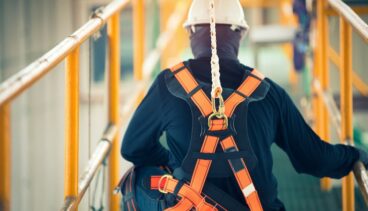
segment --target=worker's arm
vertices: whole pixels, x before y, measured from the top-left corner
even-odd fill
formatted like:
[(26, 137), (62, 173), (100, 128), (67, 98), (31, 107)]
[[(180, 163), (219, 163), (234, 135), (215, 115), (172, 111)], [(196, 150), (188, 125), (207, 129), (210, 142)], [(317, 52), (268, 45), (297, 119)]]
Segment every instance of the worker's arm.
[(159, 140), (164, 128), (163, 123), (163, 112), (161, 108), (162, 102), (160, 91), (160, 83), (158, 79), (156, 79), (149, 91), (135, 112), (129, 124), (126, 132), (123, 138), (121, 153), (124, 158), (138, 166), (145, 165), (166, 165), (169, 157), (169, 152), (160, 144)]
[(288, 155), (294, 167), (298, 172), (310, 174), (319, 177), (324, 177), (341, 178), (351, 171), (355, 162), (359, 159), (359, 152), (353, 147), (339, 144), (333, 145), (322, 141), (319, 137), (308, 125), (305, 121), (295, 105), (286, 92), (282, 90), (280, 107), (280, 118), (276, 140), (277, 145), (281, 147)]

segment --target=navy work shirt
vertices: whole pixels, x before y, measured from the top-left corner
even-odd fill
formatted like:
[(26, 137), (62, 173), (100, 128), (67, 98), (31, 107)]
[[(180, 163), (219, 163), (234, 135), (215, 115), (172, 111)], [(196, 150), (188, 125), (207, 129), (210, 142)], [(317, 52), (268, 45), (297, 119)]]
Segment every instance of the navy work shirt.
[[(277, 199), (277, 182), (272, 173), (273, 163), (271, 151), (271, 145), (275, 143), (287, 154), (297, 172), (309, 174), (318, 177), (324, 177), (341, 178), (350, 172), (359, 155), (355, 148), (343, 145), (331, 145), (321, 140), (306, 123), (289, 96), (281, 87), (271, 80), (266, 78), (271, 88), (263, 100), (250, 103), (248, 115), (248, 128), (251, 145), (258, 160), (256, 168), (251, 172), (251, 176), (262, 203), (264, 210), (283, 210), (283, 204)], [(172, 168), (178, 167), (186, 154), (191, 137), (191, 110), (185, 101), (170, 94), (165, 84), (164, 73), (160, 73), (154, 82), (145, 98), (135, 112), (124, 136), (121, 150), (122, 156), (127, 160), (139, 166), (168, 165)], [(236, 60), (220, 59), (221, 82), (223, 87), (235, 89), (240, 85), (246, 67)], [(211, 83), (210, 58), (202, 58), (189, 61), (189, 67), (196, 78), (202, 81)], [(210, 179), (210, 181), (243, 203), (246, 204), (234, 177), (226, 179)], [(159, 143), (159, 139), (165, 130), (169, 151)]]

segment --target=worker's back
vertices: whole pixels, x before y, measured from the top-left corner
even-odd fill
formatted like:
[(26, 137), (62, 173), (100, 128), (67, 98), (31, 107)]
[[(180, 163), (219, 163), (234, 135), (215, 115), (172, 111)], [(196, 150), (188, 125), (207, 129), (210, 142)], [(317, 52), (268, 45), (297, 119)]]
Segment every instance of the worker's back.
[[(353, 147), (340, 145), (331, 145), (322, 141), (308, 126), (287, 94), (283, 89), (269, 79), (265, 79), (270, 85), (269, 91), (263, 100), (252, 102), (248, 105), (247, 127), (249, 139), (257, 161), (255, 168), (249, 169), (255, 187), (259, 195), (264, 210), (283, 210), (283, 205), (277, 198), (277, 182), (272, 173), (272, 164), (271, 146), (274, 142), (287, 153), (295, 169), (301, 173), (307, 173), (319, 177), (329, 176), (335, 178), (339, 178), (347, 174), (360, 155)], [(185, 101), (172, 95), (169, 91), (165, 82), (165, 71), (156, 78), (146, 97), (136, 111), (125, 134), (122, 147), (122, 155), (137, 166), (150, 166), (167, 165), (174, 169), (180, 166), (187, 152), (191, 138), (192, 122), (191, 110)], [(242, 81), (246, 69), (252, 70), (235, 60), (220, 59), (221, 82), (223, 87), (236, 89)], [(209, 58), (188, 60), (188, 66), (196, 79), (203, 82), (210, 83), (210, 67)], [(228, 179), (218, 178), (209, 178), (208, 181), (215, 185), (241, 202), (245, 204), (242, 194), (234, 178), (230, 176)], [(159, 138), (165, 132), (170, 151), (166, 150), (159, 142)], [(239, 142), (243, 140), (235, 140)]]
[[(275, 138), (279, 113), (277, 109), (281, 106), (277, 104), (279, 100), (273, 100), (271, 96), (264, 100), (249, 104), (248, 121), (249, 138), (256, 157), (259, 157), (257, 163), (250, 163), (257, 166), (249, 171), (250, 172), (261, 198), (269, 201), (263, 205), (271, 204), (279, 208), (283, 205), (276, 202), (276, 181), (272, 175), (272, 161), (270, 147)], [(166, 131), (167, 142), (170, 149), (172, 158), (170, 164), (172, 168), (178, 167), (183, 160), (187, 152), (191, 138), (192, 122), (191, 112), (187, 102), (170, 94), (165, 83), (164, 76), (165, 73), (161, 73), (155, 82), (148, 96), (157, 91), (159, 92), (159, 98), (152, 101), (151, 104), (160, 117), (156, 117), (161, 131)], [(235, 90), (241, 83), (245, 75), (246, 70), (252, 70), (241, 64), (236, 60), (220, 60), (221, 81), (224, 88), (230, 88)], [(210, 83), (211, 79), (211, 73), (209, 58), (204, 58), (188, 61), (188, 66), (196, 79), (201, 82)], [(219, 178), (220, 179), (210, 178), (208, 180), (245, 204), (242, 193), (237, 184), (235, 178), (232, 176), (227, 179)], [(280, 88), (276, 87), (272, 82), (271, 95), (275, 97), (282, 92)], [(237, 140), (239, 143), (243, 140)], [(153, 105), (157, 103), (161, 105)], [(138, 112), (142, 108), (138, 108)], [(216, 166), (211, 167), (216, 169)]]

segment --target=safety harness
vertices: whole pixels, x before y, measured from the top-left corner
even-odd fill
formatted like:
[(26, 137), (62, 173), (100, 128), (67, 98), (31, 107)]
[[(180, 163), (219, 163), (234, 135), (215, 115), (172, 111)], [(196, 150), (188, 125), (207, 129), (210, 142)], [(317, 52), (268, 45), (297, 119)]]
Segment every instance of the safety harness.
[[(193, 76), (187, 63), (179, 63), (165, 72), (165, 83), (171, 94), (184, 100), (189, 104), (192, 115), (192, 134), (188, 151), (180, 166), (171, 174), (149, 176), (150, 190), (157, 190), (164, 194), (173, 194), (178, 200), (174, 206), (168, 206), (167, 211), (185, 211), (194, 209), (200, 211), (219, 210), (241, 210), (262, 211), (262, 205), (250, 174), (251, 170), (255, 168), (257, 159), (251, 147), (247, 131), (247, 111), (249, 102), (263, 99), (268, 91), (269, 87), (268, 83), (263, 80), (264, 76), (256, 70), (251, 71), (247, 70), (242, 82), (237, 90), (226, 89), (221, 86), (219, 60), (217, 53), (215, 1), (209, 0), (209, 4), (211, 47), (211, 85), (196, 80)], [(206, 180), (210, 178), (230, 178), (233, 174), (248, 206), (246, 207)], [(129, 174), (130, 182), (124, 182), (120, 185), (124, 196), (124, 206), (130, 210), (137, 210), (134, 199), (128, 196), (134, 194), (131, 188), (134, 179), (134, 170)]]
[[(169, 90), (173, 95), (185, 99), (189, 104), (192, 111), (193, 121), (192, 138), (188, 152), (180, 168), (174, 171), (175, 179), (171, 174), (152, 176), (150, 181), (151, 189), (158, 190), (162, 193), (170, 193), (181, 197), (180, 201), (173, 207), (165, 209), (171, 211), (178, 211), (195, 209), (200, 211), (205, 210), (227, 210), (223, 206), (210, 198), (210, 196), (203, 193), (203, 189), (208, 176), (215, 177), (230, 177), (229, 172), (234, 175), (248, 206), (251, 211), (259, 211), (263, 210), (258, 194), (252, 180), (244, 158), (252, 163), (249, 165), (254, 167), (257, 159), (254, 154), (244, 129), (237, 131), (235, 126), (239, 121), (243, 121), (246, 116), (246, 112), (247, 106), (251, 99), (255, 100), (263, 98), (268, 90), (268, 84), (263, 82), (264, 76), (258, 71), (254, 69), (238, 88), (234, 91), (225, 90), (223, 95), (228, 95), (225, 101), (221, 98), (212, 103), (205, 92), (209, 93), (210, 87), (204, 85), (204, 83), (198, 82), (184, 63), (180, 63), (169, 70), (165, 76), (166, 83)], [(217, 115), (214, 110), (218, 111), (225, 108), (223, 116)], [(240, 144), (234, 140), (242, 140)], [(225, 160), (228, 163), (226, 168)], [(218, 108), (213, 108), (218, 104)], [(240, 137), (244, 139), (235, 139)], [(214, 168), (210, 169), (213, 164)]]

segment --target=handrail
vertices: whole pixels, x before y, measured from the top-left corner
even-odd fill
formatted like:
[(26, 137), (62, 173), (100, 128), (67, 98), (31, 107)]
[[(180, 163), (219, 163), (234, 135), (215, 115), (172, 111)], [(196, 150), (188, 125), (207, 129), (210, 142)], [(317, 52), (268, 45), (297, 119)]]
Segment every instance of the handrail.
[[(358, 87), (359, 91), (364, 94), (364, 84), (361, 80), (357, 80), (357, 76), (352, 67), (352, 29), (355, 29), (366, 42), (368, 39), (368, 26), (350, 7), (340, 0), (317, 0), (317, 41), (315, 57), (314, 79), (312, 85), (315, 95), (313, 102), (314, 108), (316, 128), (316, 132), (325, 140), (329, 139), (329, 116), (333, 122), (341, 138), (341, 143), (350, 145), (354, 145), (353, 128), (353, 85)], [(354, 166), (353, 172), (344, 177), (342, 181), (342, 203), (343, 211), (355, 211), (354, 180), (354, 176), (358, 183), (360, 189), (367, 205), (368, 205), (368, 176), (365, 167), (361, 162), (357, 162)], [(331, 10), (327, 10), (329, 5), (336, 11), (340, 19), (340, 51), (339, 55), (332, 50), (329, 45), (328, 26), (328, 16)], [(340, 91), (341, 95), (340, 102), (340, 112), (329, 90), (329, 80), (328, 59), (330, 59), (338, 66), (340, 77)], [(322, 180), (321, 187), (326, 190), (331, 187), (329, 180)]]
[[(364, 15), (368, 14), (368, 6), (364, 5), (350, 5), (350, 4), (348, 5), (352, 7), (351, 8), (356, 14), (360, 15)], [(329, 16), (339, 16), (339, 13), (333, 8), (327, 8), (326, 14)]]
[[(5, 177), (0, 178), (0, 184), (7, 184), (6, 188), (0, 188), (0, 205), (6, 211), (10, 210), (10, 203), (11, 199), (10, 186), (11, 181), (10, 171), (11, 157), (10, 152), (4, 152), (11, 143), (11, 132), (9, 127), (10, 113), (8, 108), (12, 100), (36, 82), (57, 65), (65, 59), (66, 78), (65, 113), (65, 151), (64, 190), (64, 198), (66, 202), (65, 208), (73, 210), (77, 209), (79, 202), (88, 186), (101, 162), (98, 160), (90, 160), (90, 166), (81, 181), (81, 187), (78, 187), (79, 151), (79, 71), (80, 66), (79, 62), (80, 58), (79, 49), (81, 44), (98, 31), (108, 22), (109, 36), (110, 40), (109, 45), (109, 83), (108, 92), (109, 98), (108, 102), (109, 106), (108, 113), (110, 126), (117, 126), (119, 119), (119, 93), (120, 71), (120, 51), (119, 44), (120, 30), (119, 13), (129, 2), (129, 0), (115, 0), (102, 9), (96, 10), (91, 19), (71, 35), (66, 38), (45, 54), (35, 61), (11, 77), (0, 84), (0, 114), (1, 112), (0, 125), (0, 141), (4, 147), (0, 148), (3, 159), (0, 160), (0, 172)], [(118, 181), (119, 177), (118, 173), (119, 163), (119, 150), (117, 142), (119, 138), (116, 133), (111, 139), (109, 166), (109, 184), (108, 188), (111, 189)], [(119, 209), (119, 198), (112, 196), (112, 192), (108, 191), (109, 201), (109, 208), (114, 211)], [(105, 145), (99, 145), (96, 152), (102, 148), (104, 154), (108, 146)], [(97, 159), (104, 157), (102, 153)]]
[[(341, 122), (341, 115), (331, 93), (327, 91), (323, 91), (322, 89), (319, 81), (315, 79), (312, 84), (319, 98), (323, 98), (322, 99), (328, 111), (330, 117), (332, 121), (339, 136), (341, 136), (341, 128), (340, 130)], [(359, 161), (355, 163), (353, 170), (355, 177), (357, 181), (365, 202), (367, 206), (368, 204), (368, 177), (367, 170), (362, 163), (362, 162)], [(345, 144), (349, 145), (353, 145), (354, 141), (350, 139), (346, 139)]]
[(160, 56), (162, 55), (164, 50), (169, 47), (170, 42), (174, 39), (175, 32), (181, 25), (184, 21), (186, 17), (187, 12), (189, 8), (189, 4), (184, 7), (179, 3), (175, 9), (173, 13), (169, 18), (166, 25), (166, 31), (162, 32), (158, 38), (156, 44), (156, 48), (152, 50), (146, 58), (143, 64), (142, 75), (142, 80), (138, 81), (136, 85), (133, 93), (131, 93), (131, 97), (126, 100), (127, 103), (121, 108), (122, 119), (127, 119), (131, 116), (136, 104), (137, 100), (140, 100), (140, 96), (146, 91), (147, 86), (150, 81), (150, 77), (154, 70), (156, 65), (160, 62)]
[(351, 9), (347, 4), (340, 0), (328, 0), (328, 3), (347, 21), (348, 21), (353, 28), (360, 34), (365, 41), (368, 41), (368, 25)]
[(363, 196), (364, 202), (365, 200), (366, 205), (368, 205), (368, 179), (367, 170), (364, 165), (361, 161), (359, 161), (354, 165), (354, 169), (353, 171), (359, 187)]
[[(127, 101), (126, 105), (122, 107), (121, 116), (122, 114), (122, 119), (128, 119), (135, 107), (135, 103), (146, 89), (147, 85), (150, 81), (150, 77), (159, 61), (159, 58), (165, 48), (169, 46), (170, 42), (174, 39), (175, 31), (180, 27), (182, 22), (184, 22), (189, 4), (185, 7), (179, 3), (174, 11), (172, 16), (170, 16), (166, 28), (167, 30), (161, 33), (157, 41), (156, 48), (150, 52), (143, 65), (143, 76), (142, 80), (138, 81), (135, 90), (136, 90)], [(78, 197), (74, 198), (66, 198), (63, 206), (61, 210), (75, 210), (77, 206), (84, 194), (98, 169), (102, 163), (103, 160), (107, 158), (108, 154), (107, 152), (111, 149), (111, 142), (121, 126), (109, 125), (94, 152), (79, 182), (79, 190)]]
[[(352, 73), (353, 86), (358, 90), (358, 91), (361, 95), (366, 96), (368, 96), (368, 84), (363, 81), (359, 76), (353, 68)], [(331, 61), (338, 67), (337, 70), (340, 71), (340, 59), (338, 53), (331, 47), (329, 47), (328, 50), (328, 56)]]
[(319, 98), (323, 98), (322, 99), (324, 103), (327, 108), (328, 112), (330, 118), (334, 124), (336, 130), (339, 136), (341, 136), (341, 127), (340, 129), (341, 123), (341, 115), (337, 106), (335, 102), (331, 93), (325, 90), (325, 91), (322, 90), (320, 81), (316, 79), (314, 79), (312, 83), (312, 85), (314, 88)]
[(81, 177), (80, 176), (78, 196), (76, 197), (70, 197), (65, 199), (64, 204), (61, 210), (65, 211), (68, 210), (75, 210), (80, 201), (83, 197), (90, 184), (94, 177), (96, 173), (108, 155), (109, 150), (110, 151), (114, 137), (117, 135), (119, 126), (114, 125), (110, 124), (106, 129), (96, 148), (89, 161)]
[(9, 101), (20, 94), (33, 84), (40, 79), (49, 71), (65, 59), (69, 53), (82, 44), (86, 40), (101, 29), (108, 19), (113, 15), (125, 7), (131, 0), (115, 0), (97, 13), (95, 13), (91, 19), (71, 35), (66, 38), (49, 51), (32, 63), (5, 81), (0, 86), (0, 106)]
[[(7, 178), (1, 178), (0, 184), (10, 184), (10, 154), (2, 153), (10, 143), (10, 132), (9, 123), (10, 117), (9, 106), (12, 100), (26, 90), (66, 58), (66, 86), (67, 90), (66, 99), (66, 146), (65, 157), (66, 168), (64, 202), (62, 210), (76, 210), (79, 203), (101, 165), (103, 160), (109, 158), (109, 173), (110, 177), (108, 186), (109, 206), (110, 210), (118, 210), (119, 203), (118, 198), (112, 195), (111, 188), (117, 184), (118, 173), (117, 162), (119, 155), (117, 142), (119, 138), (117, 135), (122, 123), (119, 119), (119, 82), (120, 78), (119, 33), (119, 12), (128, 4), (130, 0), (115, 0), (102, 9), (97, 10), (89, 21), (71, 35), (66, 38), (45, 54), (35, 61), (5, 81), (0, 84), (0, 142), (2, 147), (0, 153), (3, 158), (0, 162), (0, 172)], [(108, 21), (109, 45), (109, 75), (108, 79), (109, 109), (109, 124), (93, 154), (82, 176), (78, 177), (78, 145), (79, 81), (79, 46), (86, 40), (103, 27)], [(157, 41), (156, 48), (150, 52), (146, 60), (142, 61), (144, 53), (141, 45), (139, 52), (135, 51), (136, 63), (143, 62), (141, 68), (135, 68), (134, 72), (138, 77), (136, 92), (131, 95), (127, 105), (123, 107), (121, 114), (126, 119), (132, 113), (137, 101), (141, 99), (150, 81), (150, 77), (165, 50), (170, 47), (170, 43), (175, 37), (176, 32), (184, 21), (189, 7), (188, 2), (181, 1), (176, 3), (176, 7), (171, 16), (163, 21), (167, 24), (165, 31), (161, 33)], [(1, 186), (0, 191), (0, 202), (5, 210), (9, 210), (10, 198), (10, 188)], [(135, 4), (136, 9), (138, 17), (144, 15), (144, 4)], [(137, 33), (141, 33), (144, 22), (142, 18)], [(134, 40), (139, 43), (139, 38)]]
[[(340, 130), (341, 122), (341, 115), (333, 98), (331, 93), (327, 91), (323, 91), (322, 89), (319, 81), (315, 79), (312, 84), (312, 85), (315, 89), (319, 97), (323, 99), (324, 103), (327, 108), (329, 115), (333, 122), (339, 136), (341, 136), (341, 128)], [(368, 177), (367, 170), (364, 165), (361, 161), (359, 161), (354, 164), (353, 172), (356, 180), (363, 196), (364, 202), (365, 200), (366, 205), (368, 205)], [(353, 145), (353, 140), (347, 139), (345, 144), (352, 145)]]

